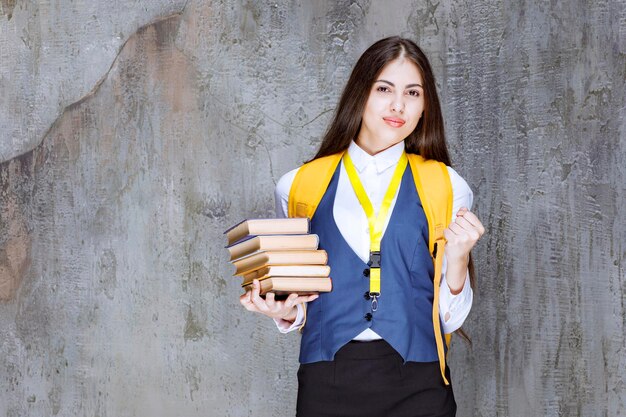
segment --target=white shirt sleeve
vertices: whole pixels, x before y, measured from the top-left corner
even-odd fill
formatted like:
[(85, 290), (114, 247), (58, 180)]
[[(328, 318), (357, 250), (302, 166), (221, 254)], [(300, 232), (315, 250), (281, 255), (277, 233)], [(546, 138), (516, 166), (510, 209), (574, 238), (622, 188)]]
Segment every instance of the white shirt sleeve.
[[(473, 293), (469, 281), (469, 269), (466, 273), (466, 278), (462, 289), (459, 294), (453, 295), (446, 281), (447, 261), (444, 253), (442, 272), (441, 286), (439, 296), (439, 309), (444, 333), (449, 334), (460, 328), (470, 312), (473, 300)], [(461, 207), (466, 207), (471, 210), (473, 202), (473, 193), (466, 181), (451, 167), (447, 167), (450, 176), (453, 192), (453, 206), (451, 222), (455, 220), (456, 214)]]
[(304, 310), (301, 304), (296, 305), (297, 309), (297, 315), (295, 321), (291, 323), (285, 320), (273, 318), (273, 319), (277, 326), (277, 327), (281, 333), (285, 334), (297, 329), (301, 326), (304, 321)]
[[(290, 189), (298, 169), (298, 167), (282, 176), (277, 183), (275, 190), (275, 196), (276, 218), (284, 218), (288, 217), (288, 201)], [(301, 304), (297, 304), (297, 315), (293, 324), (287, 321), (280, 319), (273, 319), (281, 333), (288, 333), (299, 328), (304, 321), (304, 309)]]

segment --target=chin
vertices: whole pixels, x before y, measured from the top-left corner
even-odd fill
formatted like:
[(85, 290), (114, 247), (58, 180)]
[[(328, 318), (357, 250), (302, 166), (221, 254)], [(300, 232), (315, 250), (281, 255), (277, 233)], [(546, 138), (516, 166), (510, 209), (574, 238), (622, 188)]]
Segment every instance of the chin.
[(405, 140), (403, 138), (395, 137), (393, 138), (387, 138), (382, 140), (381, 143), (382, 141), (385, 145), (385, 147), (390, 147), (397, 144), (403, 140)]
[(391, 132), (387, 131), (382, 131), (378, 137), (382, 138), (381, 141), (390, 146), (396, 144), (400, 142), (410, 134), (410, 132), (409, 132), (405, 134), (404, 133), (400, 134), (400, 132), (396, 131)]

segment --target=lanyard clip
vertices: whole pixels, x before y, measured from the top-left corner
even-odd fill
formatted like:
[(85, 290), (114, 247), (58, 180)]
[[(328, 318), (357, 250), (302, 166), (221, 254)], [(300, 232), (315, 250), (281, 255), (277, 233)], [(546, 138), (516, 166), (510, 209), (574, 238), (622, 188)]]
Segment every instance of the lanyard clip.
[(381, 252), (379, 251), (370, 251), (370, 255), (369, 262), (367, 263), (370, 268), (380, 268), (381, 258)]
[(378, 305), (378, 298), (380, 295), (380, 293), (372, 292), (369, 293), (369, 294), (371, 298), (372, 307), (372, 311), (374, 312), (377, 311)]

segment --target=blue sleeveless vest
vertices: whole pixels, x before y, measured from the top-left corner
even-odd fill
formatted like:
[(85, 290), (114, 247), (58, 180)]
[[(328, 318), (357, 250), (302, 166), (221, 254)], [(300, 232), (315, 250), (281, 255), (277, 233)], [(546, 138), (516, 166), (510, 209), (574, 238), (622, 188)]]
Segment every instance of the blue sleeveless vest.
[[(381, 294), (376, 312), (371, 312), (371, 301), (364, 296), (369, 290), (369, 278), (363, 274), (368, 267), (352, 250), (341, 234), (334, 220), (333, 208), (341, 164), (337, 166), (327, 189), (311, 221), (311, 231), (320, 237), (320, 248), (327, 251), (333, 285), (332, 292), (324, 293), (307, 305), (307, 320), (302, 332), (299, 362), (304, 363), (333, 360), (336, 352), (365, 329), (369, 327), (390, 344), (402, 357), (404, 361), (427, 362), (438, 361), (437, 351), (432, 320), (434, 266), (428, 250), (428, 224), (415, 187), (411, 170), (408, 165), (403, 175), (396, 202), (381, 243)], [(366, 313), (373, 313), (369, 321)]]

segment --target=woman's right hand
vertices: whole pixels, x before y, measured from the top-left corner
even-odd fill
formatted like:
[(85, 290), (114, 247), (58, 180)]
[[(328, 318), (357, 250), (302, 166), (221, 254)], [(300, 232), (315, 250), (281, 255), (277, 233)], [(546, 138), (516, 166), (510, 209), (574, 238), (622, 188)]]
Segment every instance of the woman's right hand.
[(297, 311), (295, 306), (302, 303), (312, 301), (318, 298), (320, 294), (315, 294), (303, 296), (293, 293), (288, 296), (284, 301), (279, 301), (275, 300), (274, 293), (270, 292), (266, 294), (265, 299), (260, 297), (260, 286), (259, 281), (255, 279), (253, 282), (253, 289), (240, 296), (240, 302), (247, 310), (263, 314), (269, 317), (279, 319), (283, 319), (291, 322), (295, 321)]

